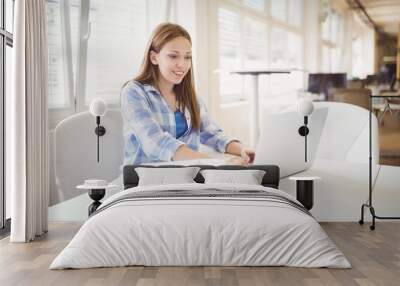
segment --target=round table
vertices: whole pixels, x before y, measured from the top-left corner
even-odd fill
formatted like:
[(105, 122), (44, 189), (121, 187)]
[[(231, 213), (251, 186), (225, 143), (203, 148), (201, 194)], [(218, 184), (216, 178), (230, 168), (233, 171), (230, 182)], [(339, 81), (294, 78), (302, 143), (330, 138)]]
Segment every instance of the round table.
[(84, 189), (88, 190), (88, 194), (90, 198), (94, 201), (88, 208), (88, 213), (89, 217), (93, 212), (95, 212), (97, 209), (101, 204), (100, 200), (105, 196), (106, 189), (109, 188), (118, 187), (115, 185), (109, 184), (106, 186), (93, 186), (79, 185), (78, 184), (77, 189)]
[(313, 194), (313, 184), (315, 180), (319, 180), (322, 178), (315, 176), (293, 176), (288, 179), (295, 181), (296, 181), (296, 198), (307, 210), (311, 210), (313, 206), (314, 197)]

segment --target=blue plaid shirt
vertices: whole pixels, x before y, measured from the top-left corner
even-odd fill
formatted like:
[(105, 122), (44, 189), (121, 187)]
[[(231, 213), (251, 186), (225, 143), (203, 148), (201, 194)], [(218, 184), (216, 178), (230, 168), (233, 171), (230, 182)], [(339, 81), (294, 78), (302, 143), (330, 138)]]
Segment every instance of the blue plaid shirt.
[(220, 152), (225, 152), (226, 145), (235, 139), (229, 139), (224, 135), (222, 130), (213, 121), (207, 112), (204, 104), (199, 100), (201, 123), (199, 131), (192, 128), (190, 114), (187, 108), (184, 113), (186, 118), (188, 127), (185, 133), (176, 140), (176, 125), (174, 113), (170, 108), (160, 93), (151, 85), (144, 84), (134, 81), (129, 81), (123, 89), (121, 95), (121, 109), (123, 121), (124, 151), (124, 160), (123, 165), (142, 164), (142, 163), (164, 161), (171, 161), (174, 154), (179, 147), (185, 144), (192, 149), (198, 151), (201, 143), (213, 148)]

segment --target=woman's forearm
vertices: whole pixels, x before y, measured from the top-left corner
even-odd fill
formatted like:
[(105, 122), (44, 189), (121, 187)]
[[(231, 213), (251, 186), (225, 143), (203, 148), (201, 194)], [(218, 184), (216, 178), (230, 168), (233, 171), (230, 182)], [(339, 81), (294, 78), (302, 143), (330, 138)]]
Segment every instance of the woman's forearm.
[(198, 159), (206, 159), (211, 158), (205, 154), (191, 149), (185, 145), (181, 145), (176, 151), (173, 157), (172, 158), (173, 161), (183, 160)]
[(236, 141), (231, 141), (226, 147), (225, 152), (231, 154), (241, 156), (241, 151), (243, 147), (241, 143)]

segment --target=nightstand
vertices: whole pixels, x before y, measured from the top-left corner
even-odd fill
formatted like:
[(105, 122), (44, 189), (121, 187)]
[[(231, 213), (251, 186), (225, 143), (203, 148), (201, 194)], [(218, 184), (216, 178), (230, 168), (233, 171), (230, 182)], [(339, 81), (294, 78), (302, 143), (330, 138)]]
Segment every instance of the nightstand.
[(296, 181), (296, 198), (307, 210), (311, 210), (313, 206), (314, 197), (313, 194), (313, 184), (315, 180), (318, 180), (322, 178), (314, 176), (310, 176), (308, 177), (291, 177), (288, 179)]
[(89, 197), (94, 201), (88, 208), (88, 213), (89, 217), (93, 212), (95, 212), (97, 209), (101, 204), (100, 200), (105, 196), (106, 189), (109, 188), (117, 187), (116, 185), (108, 184), (107, 181), (103, 180), (85, 180), (84, 184), (83, 185), (79, 185), (78, 184), (77, 189), (87, 189)]

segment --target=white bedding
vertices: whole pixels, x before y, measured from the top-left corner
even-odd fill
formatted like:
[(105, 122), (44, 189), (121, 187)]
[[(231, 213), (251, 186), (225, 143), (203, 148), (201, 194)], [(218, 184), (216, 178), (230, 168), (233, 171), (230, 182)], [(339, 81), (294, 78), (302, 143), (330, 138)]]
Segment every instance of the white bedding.
[[(289, 205), (255, 198), (207, 198), (188, 197), (184, 198), (159, 198), (123, 201), (104, 209), (87, 220), (73, 239), (51, 264), (50, 269), (105, 267), (134, 265), (157, 266), (217, 265), (224, 266), (282, 266), (350, 268), (350, 264), (313, 217)], [(182, 184), (174, 185), (137, 187), (120, 192), (107, 199), (100, 208), (108, 203), (133, 192), (175, 190), (196, 190), (201, 191), (207, 188), (215, 188), (219, 190), (260, 190), (281, 195), (296, 201), (292, 197), (281, 191), (275, 189), (251, 185), (213, 184)]]

